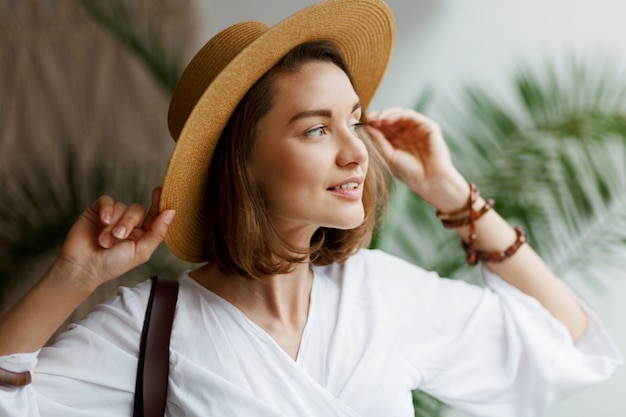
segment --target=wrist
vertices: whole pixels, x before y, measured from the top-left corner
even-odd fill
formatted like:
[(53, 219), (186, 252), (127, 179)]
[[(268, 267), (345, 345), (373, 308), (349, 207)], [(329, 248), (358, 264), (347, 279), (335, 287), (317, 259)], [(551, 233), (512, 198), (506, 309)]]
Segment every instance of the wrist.
[[(526, 234), (522, 227), (515, 227), (514, 231), (516, 236), (514, 242), (503, 250), (482, 250), (478, 248), (482, 246), (477, 245), (478, 233), (477, 222), (487, 213), (492, 209), (495, 203), (492, 199), (485, 200), (480, 197), (480, 193), (475, 184), (469, 182), (469, 195), (467, 201), (461, 208), (447, 212), (438, 211), (437, 216), (442, 222), (444, 227), (457, 230), (463, 241), (463, 246), (466, 253), (466, 260), (469, 265), (475, 265), (479, 262), (487, 262), (498, 263), (502, 262), (516, 254), (526, 241)], [(498, 240), (502, 238), (501, 234), (498, 238)], [(483, 227), (482, 231), (486, 231)]]
[(34, 352), (40, 349), (74, 310), (79, 305), (90, 295), (97, 286), (87, 285), (86, 281), (81, 279), (80, 268), (61, 259), (57, 259), (31, 289), (0, 317), (0, 355), (7, 355), (25, 352)]
[(42, 278), (43, 281), (49, 282), (56, 287), (69, 291), (76, 296), (86, 298), (97, 289), (100, 284), (97, 280), (91, 278), (91, 274), (82, 267), (60, 256), (52, 263)]
[(460, 209), (466, 205), (469, 197), (470, 189), (468, 181), (463, 178), (459, 173), (449, 178), (440, 180), (435, 182), (428, 187), (432, 189), (428, 196), (422, 196), (425, 200), (439, 212), (452, 212)]

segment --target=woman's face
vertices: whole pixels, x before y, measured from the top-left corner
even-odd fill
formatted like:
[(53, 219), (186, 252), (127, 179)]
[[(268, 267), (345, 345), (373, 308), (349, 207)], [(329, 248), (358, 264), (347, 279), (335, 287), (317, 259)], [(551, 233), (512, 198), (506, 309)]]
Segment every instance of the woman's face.
[(363, 184), (368, 166), (368, 155), (364, 144), (355, 132), (360, 120), (361, 110), (359, 99), (346, 74), (337, 66), (329, 62), (313, 61), (302, 65), (296, 73), (278, 73), (275, 77), (273, 107), (257, 124), (257, 138), (250, 168), (251, 177), (261, 191), (275, 227), (287, 240), (303, 239), (305, 245), (318, 227), (345, 229), (355, 228), (363, 222), (364, 212), (362, 201)]

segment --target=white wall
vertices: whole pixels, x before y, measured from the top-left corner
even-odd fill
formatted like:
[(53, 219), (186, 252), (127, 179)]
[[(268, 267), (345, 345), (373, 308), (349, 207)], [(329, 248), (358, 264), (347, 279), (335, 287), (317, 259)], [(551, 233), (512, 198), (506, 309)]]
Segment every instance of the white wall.
[[(453, 99), (464, 83), (471, 82), (490, 87), (494, 93), (506, 98), (511, 93), (506, 87), (518, 62), (537, 63), (549, 56), (560, 57), (568, 51), (590, 59), (609, 56), (622, 67), (626, 67), (626, 1), (616, 0), (387, 0), (397, 19), (398, 38), (393, 60), (388, 73), (371, 107), (380, 108), (391, 106), (413, 106), (420, 92), (427, 86), (434, 86), (436, 98)], [(259, 20), (272, 24), (314, 2), (301, 0), (197, 0), (203, 9), (204, 25), (199, 41), (202, 43), (215, 33), (233, 23), (244, 20)], [(548, 413), (547, 417), (626, 417), (626, 369), (621, 369), (617, 375), (609, 381), (581, 393), (557, 406)], [(622, 276), (606, 279), (606, 292), (600, 294), (582, 282), (570, 283), (600, 315), (622, 349), (626, 353), (626, 325), (622, 318), (626, 316), (626, 273)]]

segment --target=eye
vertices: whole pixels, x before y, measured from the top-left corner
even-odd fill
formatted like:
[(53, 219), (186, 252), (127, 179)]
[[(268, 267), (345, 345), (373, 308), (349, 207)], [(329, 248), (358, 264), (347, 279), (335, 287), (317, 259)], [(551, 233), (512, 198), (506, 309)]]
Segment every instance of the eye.
[(326, 134), (328, 132), (327, 131), (325, 126), (321, 126), (307, 131), (306, 134), (307, 136), (314, 137), (320, 137)]
[(355, 123), (351, 125), (350, 126), (350, 130), (354, 133), (356, 134), (360, 128), (362, 128), (364, 125), (364, 123), (358, 122), (360, 123)]

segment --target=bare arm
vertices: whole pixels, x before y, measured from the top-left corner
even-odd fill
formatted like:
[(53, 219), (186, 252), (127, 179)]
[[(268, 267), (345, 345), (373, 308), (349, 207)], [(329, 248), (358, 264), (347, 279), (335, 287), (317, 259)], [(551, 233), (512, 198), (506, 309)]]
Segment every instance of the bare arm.
[(160, 188), (153, 190), (151, 207), (147, 216), (144, 208), (137, 204), (127, 206), (107, 196), (102, 197), (85, 210), (69, 232), (60, 254), (40, 280), (9, 310), (0, 317), (0, 355), (33, 352), (41, 348), (55, 331), (80, 303), (86, 299), (100, 284), (113, 279), (147, 261), (163, 239), (173, 216), (173, 211), (158, 212)]
[[(467, 182), (452, 164), (449, 152), (438, 125), (424, 116), (411, 110), (395, 108), (368, 114), (369, 132), (381, 150), (394, 174), (413, 191), (438, 210), (445, 212), (457, 210), (467, 202), (469, 190)], [(582, 336), (588, 325), (588, 316), (573, 297), (570, 291), (554, 274), (529, 245), (525, 244), (511, 257), (499, 263), (487, 262), (486, 267), (523, 292), (535, 298), (558, 320), (566, 326), (575, 341)], [(516, 234), (513, 228), (494, 211), (490, 210), (475, 223), (477, 239), (476, 248), (483, 251), (504, 250), (516, 241)], [(469, 230), (466, 226), (456, 229), (462, 239), (468, 240)], [(481, 208), (485, 200), (479, 199), (473, 207)]]
[[(586, 331), (588, 324), (588, 317), (579, 304), (573, 297), (570, 291), (528, 244), (524, 244), (513, 256), (499, 263), (487, 262), (485, 266), (499, 276), (525, 293), (535, 298), (558, 320), (566, 326), (574, 340), (578, 340)], [(509, 224), (492, 209), (476, 222), (477, 249), (489, 251), (494, 250), (503, 250), (511, 245), (516, 239), (516, 234)], [(456, 229), (462, 239), (468, 240), (468, 227)], [(478, 200), (477, 205), (484, 204)]]

